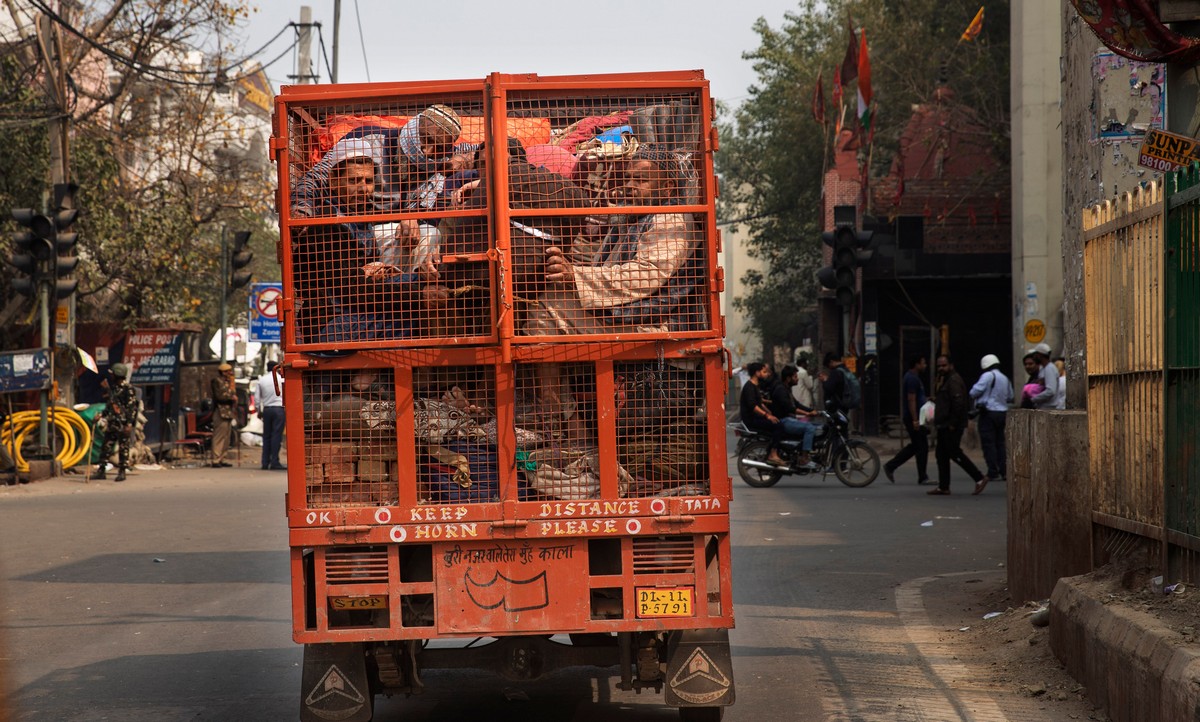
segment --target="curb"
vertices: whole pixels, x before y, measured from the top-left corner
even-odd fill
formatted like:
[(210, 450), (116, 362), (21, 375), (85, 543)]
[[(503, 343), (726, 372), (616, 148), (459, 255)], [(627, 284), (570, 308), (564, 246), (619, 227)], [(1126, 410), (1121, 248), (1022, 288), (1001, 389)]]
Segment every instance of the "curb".
[(1105, 710), (1112, 722), (1157, 722), (1161, 720), (1200, 720), (1200, 646), (1182, 646), (1175, 633), (1166, 633), (1149, 623), (1149, 614), (1115, 605), (1107, 605), (1085, 593), (1074, 578), (1060, 578), (1055, 587), (1050, 602), (1050, 643), (1052, 651), (1071, 675), (1086, 687), (1090, 701)]

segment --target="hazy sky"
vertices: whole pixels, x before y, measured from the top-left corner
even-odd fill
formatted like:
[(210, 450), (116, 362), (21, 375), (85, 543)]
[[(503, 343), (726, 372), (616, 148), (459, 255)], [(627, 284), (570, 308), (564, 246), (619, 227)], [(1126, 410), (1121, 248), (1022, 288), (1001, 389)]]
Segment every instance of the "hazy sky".
[[(750, 63), (741, 57), (744, 51), (758, 48), (758, 38), (751, 26), (761, 16), (773, 27), (781, 27), (785, 13), (798, 7), (796, 0), (724, 0), (709, 3), (692, 0), (595, 0), (549, 3), (530, 0), (421, 0), (342, 0), (338, 63), (340, 82), (363, 82), (370, 81), (482, 78), (491, 72), (557, 74), (703, 69), (711, 82), (712, 96), (736, 106), (756, 78)], [(259, 48), (290, 21), (298, 21), (301, 4), (262, 0), (244, 28), (246, 52)], [(321, 23), (326, 49), (332, 59), (334, 0), (310, 0), (314, 21)], [(289, 53), (266, 71), (277, 90), (295, 70), (293, 53)], [(291, 30), (274, 42), (260, 57), (265, 63), (283, 52), (295, 39)], [(323, 83), (329, 81), (323, 60), (319, 68)], [(314, 54), (321, 52), (314, 37)]]

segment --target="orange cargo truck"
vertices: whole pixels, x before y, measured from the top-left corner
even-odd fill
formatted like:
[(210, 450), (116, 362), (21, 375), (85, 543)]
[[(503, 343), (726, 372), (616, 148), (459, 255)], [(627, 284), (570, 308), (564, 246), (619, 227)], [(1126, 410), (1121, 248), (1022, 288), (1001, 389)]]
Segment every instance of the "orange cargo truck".
[(712, 156), (718, 146), (708, 85), (700, 71), (556, 77), (494, 74), (482, 80), (284, 87), (276, 100), (271, 150), (278, 167), (285, 397), (289, 467), (287, 493), (294, 639), (305, 646), (301, 720), (370, 720), (375, 695), (420, 694), (425, 670), (472, 667), (523, 681), (572, 665), (611, 667), (620, 690), (655, 690), (687, 720), (718, 719), (735, 696), (727, 630), (733, 626), (729, 502), (723, 402), (728, 376), (718, 295), (722, 289)]

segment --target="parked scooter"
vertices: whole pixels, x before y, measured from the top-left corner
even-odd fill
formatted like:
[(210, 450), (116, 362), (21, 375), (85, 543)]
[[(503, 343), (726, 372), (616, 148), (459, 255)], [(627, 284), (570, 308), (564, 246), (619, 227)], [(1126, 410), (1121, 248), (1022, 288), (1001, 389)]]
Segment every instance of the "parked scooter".
[(811, 464), (805, 465), (800, 462), (802, 452), (800, 439), (784, 439), (776, 452), (788, 463), (784, 467), (767, 462), (770, 435), (753, 430), (740, 423), (733, 427), (738, 440), (736, 450), (739, 475), (747, 485), (761, 488), (773, 486), (784, 475), (828, 474), (831, 470), (843, 484), (852, 487), (864, 487), (872, 483), (879, 474), (881, 463), (878, 453), (864, 440), (850, 437), (848, 418), (840, 412), (821, 412), (811, 454)]

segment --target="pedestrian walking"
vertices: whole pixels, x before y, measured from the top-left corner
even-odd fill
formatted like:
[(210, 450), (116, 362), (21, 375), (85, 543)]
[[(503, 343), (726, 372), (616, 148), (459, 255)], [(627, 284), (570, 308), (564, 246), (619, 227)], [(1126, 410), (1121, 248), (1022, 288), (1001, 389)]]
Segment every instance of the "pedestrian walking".
[(902, 421), (909, 438), (909, 443), (884, 465), (884, 472), (889, 481), (895, 483), (894, 472), (910, 459), (915, 459), (919, 485), (927, 483), (928, 439), (926, 429), (920, 425), (919, 409), (927, 402), (927, 395), (922, 376), (927, 371), (927, 358), (921, 354), (909, 359), (909, 365), (902, 382)]
[[(287, 470), (280, 461), (279, 455), (285, 424), (285, 411), (281, 394), (283, 387), (283, 376), (273, 373), (279, 364), (275, 361), (268, 361), (267, 372), (258, 378), (256, 395), (260, 417), (263, 423), (263, 447), (261, 465), (262, 470)], [(279, 390), (275, 391), (277, 382)]]
[(233, 465), (224, 460), (229, 447), (233, 420), (236, 415), (236, 395), (233, 368), (229, 363), (223, 363), (218, 366), (219, 376), (213, 378), (209, 384), (214, 404), (213, 415), (213, 433), (211, 444), (213, 458), (212, 467), (229, 467)]
[(937, 356), (936, 365), (938, 383), (934, 403), (935, 407), (934, 422), (937, 436), (935, 454), (938, 470), (938, 486), (927, 493), (931, 495), (950, 495), (950, 462), (958, 464), (976, 483), (974, 494), (983, 490), (980, 484), (985, 477), (961, 449), (961, 440), (967, 424), (970, 407), (970, 399), (964, 382), (954, 369), (952, 361), (948, 355)]
[(139, 411), (136, 390), (128, 381), (129, 367), (123, 363), (116, 363), (110, 368), (113, 384), (104, 383), (108, 388), (108, 397), (106, 405), (101, 414), (101, 421), (104, 428), (104, 437), (98, 469), (93, 479), (105, 479), (107, 466), (116, 447), (118, 455), (117, 474), (113, 481), (120, 482), (126, 480), (130, 442)]
[(987, 467), (987, 474), (974, 493), (980, 493), (989, 481), (1006, 480), (1006, 453), (1005, 440), (1006, 414), (1014, 395), (1012, 383), (1008, 377), (999, 370), (1000, 364), (997, 355), (989, 354), (983, 357), (980, 363), (982, 374), (968, 393), (979, 410), (977, 422), (982, 447)]

